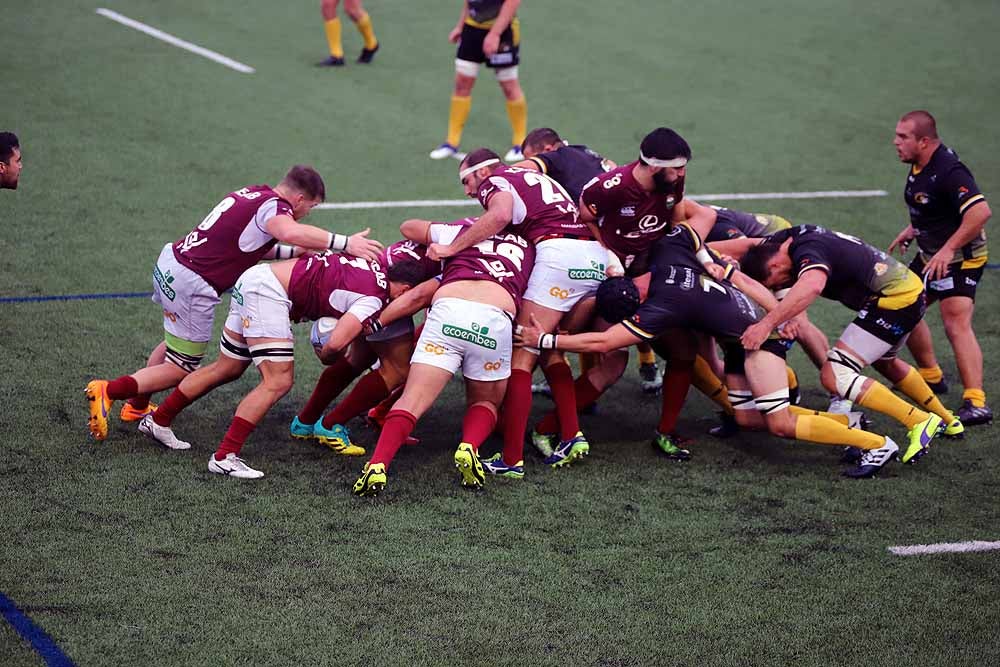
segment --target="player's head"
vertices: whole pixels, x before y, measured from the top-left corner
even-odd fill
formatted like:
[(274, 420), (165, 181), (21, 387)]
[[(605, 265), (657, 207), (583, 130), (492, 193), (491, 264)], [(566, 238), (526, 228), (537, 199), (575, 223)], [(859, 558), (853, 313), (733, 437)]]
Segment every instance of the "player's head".
[(313, 167), (305, 165), (295, 165), (290, 169), (277, 188), (284, 197), (288, 198), (293, 207), (293, 216), (296, 220), (300, 220), (308, 215), (312, 208), (319, 203), (325, 201), (325, 185), (321, 176)]
[(741, 271), (770, 289), (784, 288), (790, 285), (793, 280), (792, 272), (793, 268), (791, 257), (788, 250), (791, 240), (790, 238), (783, 242), (767, 241), (758, 245), (751, 247), (744, 256), (740, 264)]
[(555, 150), (565, 144), (556, 131), (550, 128), (537, 128), (528, 133), (521, 146), (524, 158), (531, 158), (538, 154)]
[(603, 280), (596, 293), (596, 300), (595, 309), (598, 316), (613, 325), (631, 316), (638, 310), (640, 303), (640, 291), (632, 279), (625, 277), (614, 277)]
[(422, 282), (424, 271), (421, 265), (418, 261), (410, 259), (405, 259), (395, 262), (387, 268), (386, 273), (389, 283), (390, 299), (396, 299), (414, 286)]
[(488, 148), (478, 148), (468, 153), (460, 165), (459, 177), (467, 196), (475, 198), (480, 185), (485, 178), (502, 164), (498, 154)]
[(17, 136), (11, 132), (0, 132), (0, 189), (17, 189), (21, 165), (21, 153)]
[(673, 184), (685, 176), (687, 162), (692, 158), (691, 149), (685, 140), (676, 132), (670, 128), (660, 127), (647, 134), (640, 146), (640, 162), (651, 169), (655, 187), (658, 192), (670, 192), (673, 188)]
[(927, 157), (940, 143), (936, 127), (936, 121), (930, 113), (924, 110), (916, 110), (904, 114), (898, 122), (895, 131), (894, 144), (901, 162), (912, 164), (918, 163), (922, 157)]

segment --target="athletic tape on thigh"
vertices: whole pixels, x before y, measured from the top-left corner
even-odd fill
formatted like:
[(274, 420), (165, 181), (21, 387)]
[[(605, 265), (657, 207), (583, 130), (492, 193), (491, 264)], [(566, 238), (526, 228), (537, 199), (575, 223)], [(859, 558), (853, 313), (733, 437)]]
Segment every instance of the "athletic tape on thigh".
[(186, 372), (191, 373), (199, 367), (205, 355), (205, 353), (194, 355), (183, 353), (169, 347), (166, 347), (165, 360), (177, 366)]
[(727, 392), (728, 398), (734, 410), (757, 410), (757, 406), (750, 390), (738, 390), (732, 389)]
[(495, 70), (495, 76), (497, 81), (504, 82), (518, 80), (518, 66), (515, 66), (498, 69)]
[(755, 402), (758, 410), (764, 414), (768, 414), (782, 410), (787, 409), (790, 404), (789, 394), (789, 390), (786, 386), (785, 388), (762, 396), (755, 397)]
[(856, 401), (866, 378), (859, 373), (866, 365), (862, 360), (842, 349), (834, 347), (828, 351), (827, 358), (835, 377), (836, 388), (841, 397)]
[(468, 77), (477, 78), (480, 66), (479, 63), (456, 58), (455, 61), (455, 69), (457, 73)]
[(290, 340), (286, 341), (265, 343), (254, 345), (249, 347), (249, 352), (255, 366), (265, 361), (284, 362), (290, 362), (294, 361), (294, 342)]
[(247, 362), (251, 361), (251, 356), (250, 351), (244, 343), (240, 343), (233, 339), (224, 329), (220, 342), (220, 350), (221, 354), (234, 359)]

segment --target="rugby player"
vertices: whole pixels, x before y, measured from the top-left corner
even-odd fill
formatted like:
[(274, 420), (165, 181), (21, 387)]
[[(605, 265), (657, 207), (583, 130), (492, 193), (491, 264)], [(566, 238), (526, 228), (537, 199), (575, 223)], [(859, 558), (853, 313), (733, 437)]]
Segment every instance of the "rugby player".
[(451, 157), (462, 158), (459, 147), (465, 122), (471, 109), (471, 94), (482, 63), (493, 70), (506, 100), (506, 107), (512, 130), (512, 146), (505, 156), (505, 162), (515, 162), (522, 159), (521, 146), (527, 131), (527, 104), (518, 77), (520, 26), (516, 13), (521, 0), (465, 0), (458, 23), (447, 36), (451, 43), (458, 43), (455, 65), (455, 84), (450, 106), (446, 141), (430, 153), (430, 158), (437, 160)]
[[(292, 437), (303, 439), (313, 439), (341, 454), (360, 455), (365, 451), (352, 443), (346, 424), (349, 420), (375, 406), (406, 380), (414, 344), (414, 324), (411, 315), (428, 305), (437, 285), (436, 277), (441, 273), (441, 263), (426, 258), (426, 247), (411, 240), (403, 240), (390, 245), (382, 255), (378, 264), (388, 268), (400, 261), (416, 261), (421, 270), (419, 284), (400, 299), (395, 299), (389, 308), (400, 310), (397, 319), (382, 325), (377, 314), (367, 321), (370, 325), (373, 321), (378, 330), (366, 336), (355, 339), (346, 354), (338, 356), (334, 363), (324, 369), (309, 399), (293, 420), (290, 429)], [(337, 321), (323, 317), (313, 324), (313, 347), (321, 347)], [(346, 397), (320, 421), (323, 412), (336, 397), (377, 360), (378, 368), (365, 375)]]
[[(467, 407), (463, 422), (461, 441), (454, 456), (464, 486), (481, 487), (485, 480), (483, 465), (478, 456), (479, 446), (495, 428), (499, 406), (503, 399), (512, 365), (512, 321), (516, 317), (531, 274), (536, 252), (533, 245), (516, 233), (501, 232), (451, 254), (445, 261), (443, 274), (411, 360), (411, 369), (401, 396), (387, 416), (373, 455), (353, 487), (353, 492), (360, 496), (376, 495), (385, 487), (387, 468), (418, 420), (429, 408), (457, 370), (461, 369), (465, 382)], [(475, 225), (452, 225), (412, 221), (403, 231), (420, 242), (448, 245), (473, 231)], [(507, 467), (497, 455), (489, 462), (500, 474), (523, 477), (523, 460)]]
[[(321, 11), (324, 21), (324, 27), (330, 54), (327, 58), (316, 64), (320, 66), (328, 66), (337, 67), (345, 65), (341, 33), (341, 23), (337, 13), (338, 0), (321, 0)], [(364, 41), (364, 45), (361, 53), (357, 60), (358, 63), (370, 64), (380, 45), (376, 38), (370, 17), (363, 7), (360, 0), (344, 0), (345, 13), (351, 18)]]
[[(991, 423), (993, 416), (983, 389), (983, 363), (982, 352), (972, 325), (976, 292), (988, 255), (985, 227), (991, 216), (991, 210), (972, 174), (953, 151), (939, 140), (934, 117), (926, 111), (913, 111), (904, 115), (896, 125), (894, 144), (901, 161), (911, 165), (904, 191), (904, 198), (909, 211), (910, 223), (890, 244), (889, 251), (897, 249), (904, 255), (913, 239), (917, 241), (918, 251), (909, 268), (926, 279), (928, 303), (939, 302), (943, 325), (953, 350), (964, 390), (958, 416), (966, 426)], [(921, 320), (906, 343), (918, 364), (921, 375), (937, 393), (946, 393), (947, 387), (935, 356), (929, 326)]]
[[(568, 319), (575, 305), (594, 293), (605, 276), (608, 254), (586, 226), (578, 222), (576, 206), (562, 187), (549, 177), (534, 171), (502, 165), (497, 154), (485, 147), (470, 153), (461, 163), (459, 177), (467, 195), (477, 198), (486, 211), (468, 230), (449, 244), (434, 243), (428, 249), (428, 257), (446, 258), (499, 232), (517, 233), (535, 246), (536, 260), (524, 298), (525, 303), (518, 316), (521, 323), (533, 314), (549, 332)], [(545, 463), (560, 467), (589, 453), (589, 444), (579, 428), (572, 373), (562, 354), (549, 352), (541, 356), (541, 364), (549, 382), (560, 421), (560, 442)], [(532, 401), (531, 374), (539, 359), (538, 350), (518, 349), (513, 354), (510, 386), (504, 406), (504, 462), (511, 466), (523, 459), (523, 444)]]
[(384, 271), (378, 262), (329, 252), (251, 267), (238, 278), (232, 292), (229, 312), (220, 342), (220, 355), (216, 361), (188, 375), (157, 409), (140, 422), (140, 431), (169, 448), (189, 448), (189, 444), (178, 440), (171, 427), (176, 416), (195, 400), (217, 387), (238, 379), (253, 362), (260, 372), (261, 381), (240, 403), (229, 428), (217, 450), (207, 463), (209, 472), (247, 479), (263, 478), (263, 473), (250, 467), (239, 456), (243, 444), (270, 407), (289, 391), (293, 383), (294, 349), (291, 321), (315, 321), (322, 317), (337, 318), (336, 326), (318, 354), (323, 362), (330, 363), (361, 333), (363, 322), (420, 281), (421, 269), (416, 261), (399, 261)]
[(90, 381), (85, 391), (89, 404), (89, 430), (95, 440), (104, 440), (108, 433), (108, 416), (114, 400), (132, 399), (123, 405), (120, 416), (123, 421), (138, 421), (156, 408), (148, 403), (152, 393), (174, 386), (200, 365), (212, 336), (215, 308), (224, 292), (232, 288), (241, 274), (262, 259), (287, 258), (299, 255), (306, 249), (321, 250), (331, 248), (366, 258), (377, 258), (382, 244), (367, 238), (368, 229), (349, 237), (299, 222), (319, 203), (325, 200), (325, 184), (313, 167), (298, 165), (291, 168), (278, 186), (251, 185), (229, 193), (193, 230), (177, 241), (164, 246), (153, 269), (153, 301), (162, 306), (165, 340), (154, 349), (145, 368), (110, 381), (99, 379)]
[[(534, 342), (541, 348), (581, 351), (601, 351), (634, 344), (637, 339), (653, 341), (669, 336), (671, 348), (676, 345), (676, 334), (690, 328), (718, 338), (725, 350), (726, 379), (739, 424), (746, 428), (768, 430), (777, 436), (833, 445), (851, 444), (866, 451), (860, 465), (846, 474), (857, 477), (872, 476), (894, 457), (899, 448), (887, 437), (848, 427), (849, 417), (805, 410), (790, 405), (784, 358), (787, 344), (771, 333), (757, 351), (745, 353), (738, 339), (747, 327), (761, 319), (761, 305), (775, 309), (777, 302), (767, 289), (731, 267), (721, 268), (704, 248), (696, 232), (682, 222), (653, 246), (649, 254), (651, 273), (635, 280), (620, 278), (607, 280), (598, 293), (598, 309), (611, 319), (628, 318), (605, 331), (568, 336), (547, 334), (532, 326), (521, 329), (518, 340)], [(658, 451), (663, 450), (659, 440), (669, 439), (687, 389), (683, 388), (673, 399), (667, 397), (676, 392), (664, 392), (663, 413), (653, 444)], [(685, 449), (674, 459), (687, 459)]]
[(11, 132), (0, 132), (0, 189), (17, 189), (22, 163), (21, 151), (17, 136)]
[[(802, 225), (776, 233), (748, 251), (741, 264), (742, 270), (771, 289), (791, 288), (779, 305), (759, 322), (747, 328), (741, 339), (746, 349), (757, 350), (776, 325), (797, 316), (820, 296), (839, 301), (858, 314), (828, 353), (827, 361), (821, 370), (821, 380), (825, 388), (864, 407), (890, 415), (909, 429), (909, 444), (901, 459), (904, 463), (915, 462), (925, 454), (931, 441), (943, 426), (945, 435), (956, 437), (964, 432), (963, 423), (944, 407), (917, 371), (898, 357), (897, 353), (908, 335), (924, 315), (926, 298), (922, 281), (917, 275), (890, 256), (855, 237), (811, 225)], [(871, 364), (899, 390), (930, 413), (899, 398), (886, 386), (859, 373)]]

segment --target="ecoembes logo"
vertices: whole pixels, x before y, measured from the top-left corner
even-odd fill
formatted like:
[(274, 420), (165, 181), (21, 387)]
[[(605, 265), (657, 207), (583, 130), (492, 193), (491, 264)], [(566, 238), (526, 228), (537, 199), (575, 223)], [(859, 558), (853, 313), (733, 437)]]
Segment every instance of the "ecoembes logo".
[(591, 261), (591, 268), (577, 268), (568, 270), (568, 275), (571, 280), (594, 280), (603, 281), (606, 276), (604, 264), (593, 261)]
[(489, 327), (481, 327), (476, 323), (472, 323), (472, 330), (462, 328), (451, 325), (444, 325), (441, 330), (444, 335), (466, 341), (494, 351), (497, 347), (497, 341), (493, 338), (488, 337)]
[(170, 285), (175, 279), (168, 270), (165, 276), (157, 265), (154, 265), (154, 277), (160, 290), (171, 301), (175, 300), (176, 292)]

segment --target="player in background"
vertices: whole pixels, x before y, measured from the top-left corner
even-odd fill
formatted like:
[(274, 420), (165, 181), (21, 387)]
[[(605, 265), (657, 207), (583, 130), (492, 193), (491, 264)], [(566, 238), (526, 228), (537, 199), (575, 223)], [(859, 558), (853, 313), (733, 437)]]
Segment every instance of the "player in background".
[[(855, 237), (810, 225), (801, 225), (775, 234), (748, 251), (742, 262), (742, 270), (770, 289), (790, 288), (780, 304), (759, 322), (748, 327), (740, 339), (747, 350), (756, 350), (777, 325), (796, 317), (820, 296), (839, 301), (858, 314), (831, 349), (820, 375), (826, 389), (869, 409), (884, 413), (905, 425), (909, 431), (909, 445), (901, 458), (904, 463), (915, 462), (926, 453), (931, 440), (942, 431), (947, 435), (958, 438), (964, 431), (961, 421), (945, 408), (916, 370), (896, 356), (906, 338), (923, 316), (926, 308), (926, 298), (922, 281), (918, 276), (890, 256)], [(886, 386), (859, 373), (870, 364), (914, 402), (914, 406), (898, 397)]]
[(263, 259), (286, 258), (298, 255), (305, 249), (321, 250), (332, 248), (363, 257), (376, 258), (382, 247), (378, 242), (367, 238), (368, 229), (348, 237), (298, 222), (306, 217), (314, 206), (325, 199), (325, 186), (321, 177), (312, 167), (296, 165), (277, 186), (251, 185), (230, 193), (189, 233), (175, 242), (164, 246), (153, 269), (153, 301), (162, 307), (165, 339), (153, 351), (145, 368), (109, 381), (100, 379), (90, 381), (85, 391), (89, 404), (89, 428), (94, 440), (104, 440), (108, 433), (108, 418), (114, 400), (130, 399), (121, 408), (122, 421), (138, 421), (156, 408), (148, 402), (152, 393), (173, 387), (201, 364), (211, 338), (215, 309), (223, 293), (231, 288), (243, 272)]
[(250, 467), (239, 456), (243, 444), (270, 408), (289, 391), (293, 383), (294, 349), (291, 321), (313, 321), (325, 316), (339, 320), (319, 354), (324, 364), (333, 361), (362, 332), (362, 323), (419, 282), (420, 269), (415, 261), (399, 262), (384, 272), (378, 262), (329, 251), (321, 254), (310, 254), (297, 259), (255, 266), (244, 272), (233, 287), (229, 312), (220, 342), (220, 354), (216, 361), (188, 375), (155, 411), (142, 419), (140, 431), (160, 443), (174, 449), (189, 448), (189, 444), (179, 440), (170, 428), (178, 414), (194, 401), (217, 387), (238, 379), (252, 363), (257, 366), (262, 380), (239, 404), (232, 422), (217, 450), (208, 463), (208, 471), (249, 480), (263, 477), (263, 473)]
[[(411, 240), (402, 240), (387, 247), (378, 263), (388, 269), (398, 262), (416, 262), (420, 268), (419, 284), (390, 305), (392, 320), (382, 324), (383, 311), (365, 322), (367, 329), (376, 328), (374, 332), (356, 339), (348, 351), (323, 370), (310, 397), (293, 420), (290, 429), (292, 437), (303, 439), (312, 439), (342, 454), (363, 454), (364, 450), (352, 443), (346, 425), (349, 420), (377, 405), (406, 380), (414, 347), (414, 323), (411, 316), (428, 305), (438, 285), (436, 278), (441, 273), (441, 263), (427, 259), (425, 246)], [(312, 339), (314, 347), (321, 347), (337, 322), (331, 318), (322, 318), (314, 323)], [(377, 360), (379, 364), (377, 369), (366, 374), (343, 400), (323, 417), (323, 411), (357, 378)]]
[[(345, 64), (342, 40), (342, 29), (341, 22), (337, 14), (337, 7), (340, 0), (321, 0), (321, 11), (324, 21), (324, 27), (330, 55), (316, 65), (321, 66), (339, 67)], [(364, 45), (361, 53), (357, 60), (358, 63), (370, 64), (380, 45), (376, 38), (370, 17), (363, 7), (361, 0), (344, 0), (345, 13), (351, 18), (364, 41)]]
[(521, 145), (527, 133), (527, 104), (518, 77), (520, 27), (516, 13), (521, 0), (465, 0), (458, 23), (447, 36), (451, 43), (458, 43), (455, 65), (455, 82), (450, 104), (446, 141), (430, 153), (431, 159), (462, 158), (459, 148), (463, 129), (471, 109), (471, 94), (482, 63), (493, 70), (506, 100), (506, 107), (512, 130), (512, 146), (503, 159), (508, 162), (522, 160)]
[[(524, 297), (525, 303), (518, 316), (520, 324), (533, 314), (549, 332), (568, 320), (575, 304), (595, 293), (604, 276), (609, 253), (593, 238), (592, 232), (577, 220), (577, 208), (563, 188), (549, 177), (534, 171), (502, 165), (497, 154), (485, 147), (470, 153), (461, 163), (459, 177), (467, 196), (477, 197), (486, 212), (468, 230), (449, 244), (434, 243), (427, 250), (431, 258), (447, 258), (499, 232), (517, 233), (535, 246), (536, 260)], [(580, 431), (572, 373), (562, 354), (549, 352), (541, 355), (541, 364), (551, 387), (554, 401), (560, 417), (560, 442), (546, 463), (553, 466), (562, 466), (589, 453), (589, 443)], [(524, 439), (531, 407), (531, 373), (540, 360), (538, 350), (518, 349), (513, 354), (509, 389), (504, 405), (504, 438), (503, 463), (513, 466), (523, 459)]]
[(22, 163), (21, 151), (17, 136), (11, 132), (0, 132), (0, 189), (17, 189)]
[[(625, 318), (606, 331), (567, 336), (544, 334), (534, 326), (523, 328), (519, 333), (521, 341), (537, 341), (538, 347), (580, 351), (601, 351), (634, 344), (636, 339), (655, 341), (667, 337), (669, 347), (676, 348), (693, 329), (720, 339), (726, 351), (726, 377), (741, 426), (757, 430), (766, 429), (777, 436), (839, 446), (850, 444), (866, 451), (860, 466), (846, 474), (856, 477), (870, 477), (893, 458), (899, 448), (887, 437), (849, 427), (851, 417), (811, 411), (790, 405), (784, 368), (787, 343), (771, 333), (758, 351), (745, 353), (738, 337), (761, 316), (761, 305), (771, 310), (779, 305), (767, 289), (740, 272), (718, 264), (706, 250), (697, 234), (682, 222), (651, 247), (650, 254), (651, 273), (635, 279), (615, 278), (606, 281), (598, 293), (598, 309), (612, 319)], [(679, 392), (665, 392), (661, 419), (653, 445), (659, 452), (664, 450), (658, 441), (670, 438), (686, 393), (686, 387)], [(687, 459), (685, 449), (674, 459)], [(692, 338), (689, 353), (695, 352)]]
[[(972, 325), (976, 292), (988, 255), (985, 227), (991, 216), (991, 209), (968, 168), (961, 162), (953, 150), (942, 144), (937, 134), (935, 118), (925, 111), (911, 111), (897, 122), (894, 143), (901, 161), (910, 165), (904, 195), (911, 222), (889, 245), (890, 252), (897, 248), (904, 255), (913, 239), (917, 242), (918, 252), (910, 264), (910, 269), (926, 278), (928, 303), (939, 302), (944, 329), (951, 344), (964, 388), (963, 402), (957, 414), (966, 426), (991, 423), (993, 417), (992, 410), (987, 406), (983, 383), (983, 359), (981, 349)], [(907, 343), (922, 376), (937, 393), (946, 393), (947, 387), (935, 355), (928, 325), (922, 320), (914, 330)]]
[[(520, 235), (502, 231), (452, 254), (445, 260), (443, 274), (411, 361), (411, 370), (401, 396), (387, 416), (374, 453), (353, 488), (355, 495), (377, 495), (387, 483), (386, 469), (420, 418), (431, 406), (457, 370), (461, 369), (466, 387), (466, 407), (460, 443), (453, 457), (465, 486), (476, 488), (485, 484), (485, 473), (478, 454), (479, 446), (494, 430), (511, 372), (513, 319), (517, 316), (535, 259), (535, 248)], [(452, 244), (473, 229), (474, 225), (450, 225), (410, 220), (401, 229), (404, 235), (421, 243)], [(517, 478), (523, 477), (523, 460), (507, 466), (498, 455), (486, 462), (494, 473)]]

